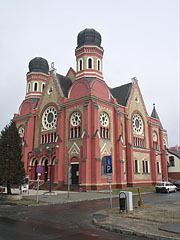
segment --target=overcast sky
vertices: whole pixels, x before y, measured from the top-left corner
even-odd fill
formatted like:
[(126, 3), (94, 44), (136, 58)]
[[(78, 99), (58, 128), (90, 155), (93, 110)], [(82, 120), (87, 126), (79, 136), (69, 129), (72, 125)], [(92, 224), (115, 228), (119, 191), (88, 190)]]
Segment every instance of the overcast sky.
[(151, 114), (154, 102), (163, 127), (168, 131), (169, 139), (169, 146), (180, 145), (179, 98), (179, 0), (93, 0), (89, 1), (81, 0), (5, 0), (0, 0), (0, 70), (1, 74), (0, 83), (1, 94), (0, 95), (0, 107), (1, 111), (0, 126), (0, 130), (8, 124), (14, 113), (18, 112), (19, 107), (25, 96), (26, 86), (26, 74), (28, 70), (29, 61), (35, 57), (43, 57), (47, 59), (48, 63), (55, 62), (55, 67), (58, 73), (65, 75), (71, 66), (75, 69), (75, 49), (77, 45), (77, 36), (80, 31), (86, 28), (93, 28), (100, 32), (102, 39), (102, 46), (104, 50), (103, 66), (104, 78), (109, 87), (114, 87), (131, 82), (131, 78), (137, 76), (143, 98), (149, 115)]

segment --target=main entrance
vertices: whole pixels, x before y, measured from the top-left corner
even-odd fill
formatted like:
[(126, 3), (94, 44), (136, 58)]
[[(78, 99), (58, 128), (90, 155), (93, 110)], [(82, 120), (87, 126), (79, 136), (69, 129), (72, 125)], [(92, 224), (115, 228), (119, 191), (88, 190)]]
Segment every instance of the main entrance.
[(79, 182), (79, 164), (71, 164), (72, 168), (72, 184), (78, 184)]

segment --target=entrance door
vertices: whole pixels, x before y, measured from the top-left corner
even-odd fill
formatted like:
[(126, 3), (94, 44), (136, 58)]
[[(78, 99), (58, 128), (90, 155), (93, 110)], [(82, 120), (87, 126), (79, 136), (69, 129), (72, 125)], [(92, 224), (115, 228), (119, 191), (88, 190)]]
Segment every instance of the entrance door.
[(78, 184), (79, 182), (79, 164), (74, 164), (70, 165), (72, 166), (72, 184)]

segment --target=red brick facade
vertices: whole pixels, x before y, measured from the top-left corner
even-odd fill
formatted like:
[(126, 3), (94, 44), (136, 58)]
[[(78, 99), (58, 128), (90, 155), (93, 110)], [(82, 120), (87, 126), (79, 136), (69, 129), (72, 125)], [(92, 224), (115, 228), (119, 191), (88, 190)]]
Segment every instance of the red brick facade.
[[(41, 63), (37, 71), (33, 64), (27, 76), (27, 93), (25, 98), (20, 107), (19, 114), (15, 114), (14, 117), (22, 139), (23, 145), (23, 159), (26, 172), (31, 181), (36, 181), (37, 177), (36, 171), (36, 167), (41, 165), (43, 169), (41, 177), (41, 181), (47, 181), (51, 178), (52, 182), (62, 185), (66, 185), (68, 176), (68, 167), (71, 166), (72, 180), (72, 184), (78, 184), (83, 190), (94, 189), (103, 189), (108, 188), (107, 177), (105, 170), (106, 161), (105, 156), (112, 155), (112, 188), (123, 188), (127, 186), (152, 185), (163, 179), (167, 180), (168, 176), (167, 171), (167, 154), (165, 150), (165, 145), (167, 145), (167, 132), (163, 129), (159, 119), (156, 115), (152, 114), (150, 118), (147, 112), (136, 77), (129, 83), (113, 89), (109, 88), (103, 78), (102, 70), (103, 52), (103, 48), (95, 42), (95, 44), (91, 44), (87, 43), (76, 48), (76, 57), (77, 67), (76, 72), (72, 69), (68, 72), (67, 77), (57, 74), (53, 66), (49, 72), (41, 71)], [(39, 61), (44, 63), (45, 60), (38, 58)], [(153, 112), (157, 114), (154, 106)]]

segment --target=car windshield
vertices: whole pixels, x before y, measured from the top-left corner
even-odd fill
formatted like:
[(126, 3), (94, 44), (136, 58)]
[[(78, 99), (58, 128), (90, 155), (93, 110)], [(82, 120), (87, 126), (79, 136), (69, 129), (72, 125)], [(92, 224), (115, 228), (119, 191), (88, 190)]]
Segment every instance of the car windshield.
[(164, 186), (164, 183), (158, 183), (157, 186)]

